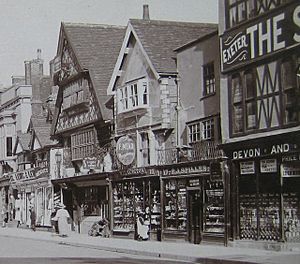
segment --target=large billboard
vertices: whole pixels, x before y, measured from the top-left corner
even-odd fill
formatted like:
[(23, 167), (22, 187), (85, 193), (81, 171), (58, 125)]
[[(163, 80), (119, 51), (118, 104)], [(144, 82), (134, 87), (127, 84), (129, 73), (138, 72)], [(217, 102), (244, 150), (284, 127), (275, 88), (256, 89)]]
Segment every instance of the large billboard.
[(296, 1), (282, 8), (275, 10), (265, 15), (261, 15), (256, 19), (224, 33), (221, 37), (221, 52), (222, 72), (225, 73), (240, 67), (265, 58), (269, 56), (287, 49), (290, 49), (300, 45), (300, 3)]

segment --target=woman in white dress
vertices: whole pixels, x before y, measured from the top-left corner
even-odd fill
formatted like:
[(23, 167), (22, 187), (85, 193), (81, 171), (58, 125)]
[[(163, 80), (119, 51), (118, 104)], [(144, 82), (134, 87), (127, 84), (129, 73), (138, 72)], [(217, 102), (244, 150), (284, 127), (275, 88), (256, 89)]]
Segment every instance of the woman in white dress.
[(21, 213), (21, 204), (22, 206), (21, 201), (22, 203), (21, 198), (21, 194), (18, 194), (18, 198), (15, 201), (15, 220), (18, 221), (17, 226), (18, 227), (22, 224)]
[(70, 216), (68, 212), (65, 208), (65, 206), (64, 204), (60, 204), (55, 216), (51, 219), (58, 222), (58, 228), (59, 234), (61, 237), (65, 237), (69, 235), (70, 229), (70, 224), (68, 223), (70, 218)]

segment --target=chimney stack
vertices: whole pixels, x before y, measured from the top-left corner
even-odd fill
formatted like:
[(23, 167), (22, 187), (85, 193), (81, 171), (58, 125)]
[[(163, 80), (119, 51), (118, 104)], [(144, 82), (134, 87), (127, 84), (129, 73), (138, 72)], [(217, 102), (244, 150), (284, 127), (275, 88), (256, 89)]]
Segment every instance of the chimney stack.
[(144, 6), (143, 4), (143, 20), (150, 20), (149, 11), (149, 7), (146, 3)]
[(41, 49), (37, 49), (37, 59), (40, 60), (41, 60)]

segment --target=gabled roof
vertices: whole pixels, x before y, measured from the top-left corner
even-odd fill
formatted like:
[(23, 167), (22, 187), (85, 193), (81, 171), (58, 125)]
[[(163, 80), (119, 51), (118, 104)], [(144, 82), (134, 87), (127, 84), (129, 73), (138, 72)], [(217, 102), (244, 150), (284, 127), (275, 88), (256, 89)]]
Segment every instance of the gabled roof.
[(107, 93), (107, 89), (121, 46), (125, 32), (125, 27), (121, 26), (104, 25), (92, 24), (62, 23), (62, 29), (71, 46), (82, 71), (88, 70), (92, 81), (99, 104), (103, 120), (110, 119), (112, 115), (111, 111), (105, 107), (105, 103), (108, 99)]
[(108, 89), (109, 95), (113, 89), (113, 86), (119, 69), (131, 34), (133, 34), (137, 41), (141, 46), (141, 48), (145, 55), (157, 78), (161, 75), (166, 74), (176, 74), (177, 72), (175, 58), (176, 56), (175, 49), (195, 40), (200, 38), (217, 30), (219, 25), (215, 24), (167, 21), (154, 20), (134, 19), (130, 19), (127, 27), (127, 31), (117, 63)]
[(29, 128), (28, 130), (32, 131), (31, 136), (30, 144), (31, 148), (32, 148), (34, 141), (34, 140), (38, 140), (41, 146), (41, 148), (48, 146), (52, 146), (57, 144), (57, 142), (50, 139), (51, 123), (47, 123), (45, 117), (43, 116), (32, 116), (30, 122)]
[(25, 152), (30, 151), (30, 150), (29, 146), (31, 137), (30, 133), (18, 133), (17, 136), (16, 143), (14, 147), (14, 153), (16, 153), (18, 145), (22, 148), (23, 152)]
[(174, 59), (173, 59), (175, 55), (173, 50), (191, 41), (199, 38), (216, 30), (218, 26), (217, 24), (200, 23), (182, 22), (152, 20), (136, 19), (130, 19), (130, 23), (133, 27), (153, 65), (158, 73), (172, 73), (176, 72), (176, 65)]

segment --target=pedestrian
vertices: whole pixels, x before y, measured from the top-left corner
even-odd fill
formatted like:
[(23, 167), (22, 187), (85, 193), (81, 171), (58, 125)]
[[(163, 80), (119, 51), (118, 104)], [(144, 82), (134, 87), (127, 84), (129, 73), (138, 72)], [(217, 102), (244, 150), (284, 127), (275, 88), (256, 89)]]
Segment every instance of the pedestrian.
[(8, 220), (8, 216), (7, 205), (4, 203), (1, 210), (2, 223), (2, 227), (6, 227)]
[(68, 212), (65, 208), (65, 206), (64, 204), (60, 204), (55, 216), (51, 219), (58, 222), (58, 224), (59, 236), (63, 237), (67, 237), (69, 234), (70, 230), (70, 226), (69, 222), (71, 218)]
[(53, 220), (57, 212), (58, 208), (55, 204), (54, 209), (51, 214), (51, 224), (56, 234), (59, 234), (58, 223), (58, 221), (57, 220)]
[(15, 220), (18, 221), (17, 224), (17, 229), (21, 224), (22, 223), (21, 216), (21, 194), (18, 194), (18, 196), (15, 202)]
[(36, 231), (36, 224), (35, 226), (36, 222), (36, 214), (34, 208), (30, 208), (29, 210), (30, 212), (31, 228), (33, 231)]

